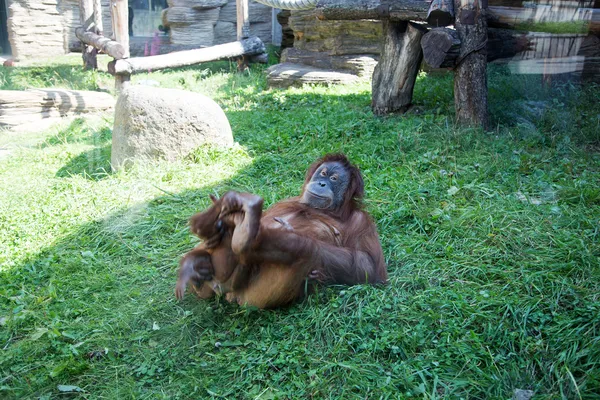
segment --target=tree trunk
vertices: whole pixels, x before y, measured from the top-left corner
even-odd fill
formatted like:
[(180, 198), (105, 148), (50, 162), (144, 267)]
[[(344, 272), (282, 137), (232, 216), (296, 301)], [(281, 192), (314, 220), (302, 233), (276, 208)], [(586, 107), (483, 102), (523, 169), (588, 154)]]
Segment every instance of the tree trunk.
[(455, 27), (462, 45), (460, 55), (455, 72), (454, 87), (454, 95), (457, 123), (464, 126), (481, 127), (487, 130), (488, 122), (487, 99), (487, 52), (486, 48), (487, 42), (487, 29), (486, 10), (482, 6), (482, 0), (455, 0), (455, 8), (456, 16)]
[(421, 41), (425, 28), (407, 21), (396, 21), (383, 20), (384, 40), (380, 60), (373, 73), (372, 90), (372, 109), (377, 116), (395, 112), (406, 112), (412, 101), (413, 89), (422, 59)]

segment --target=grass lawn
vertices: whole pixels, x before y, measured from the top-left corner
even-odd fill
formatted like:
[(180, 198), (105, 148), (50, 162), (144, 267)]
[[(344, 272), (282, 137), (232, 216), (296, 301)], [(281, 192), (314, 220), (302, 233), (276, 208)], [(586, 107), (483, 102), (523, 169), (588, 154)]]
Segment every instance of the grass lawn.
[[(489, 69), (490, 105), (494, 130), (486, 133), (454, 127), (451, 75), (420, 76), (415, 91), (415, 109), (410, 115), (379, 118), (371, 115), (369, 83), (343, 87), (267, 90), (261, 66), (253, 66), (250, 72), (239, 76), (231, 63), (216, 64), (135, 76), (134, 82), (150, 78), (164, 86), (202, 92), (212, 97), (225, 109), (238, 145), (226, 151), (203, 147), (182, 162), (138, 165), (125, 172), (109, 173), (112, 115), (96, 115), (68, 122), (48, 131), (26, 134), (0, 133), (0, 225), (0, 398), (171, 399), (184, 398), (271, 399), (377, 399), (422, 398), (509, 399), (515, 389), (534, 390), (537, 398), (600, 399), (600, 86), (589, 85), (582, 89), (564, 83), (542, 89), (539, 76), (512, 76), (502, 67)], [(309, 162), (329, 151), (343, 151), (362, 168), (366, 186), (366, 206), (376, 220), (390, 274), (388, 286), (324, 287), (304, 301), (284, 310), (262, 311), (229, 304), (219, 299), (200, 301), (189, 295), (180, 303), (173, 296), (178, 258), (198, 242), (185, 227), (189, 216), (209, 205), (208, 195), (234, 188), (263, 195), (266, 205), (297, 194)], [(52, 86), (92, 90), (112, 84), (107, 73), (82, 72), (77, 57), (50, 64), (0, 70), (0, 89)]]

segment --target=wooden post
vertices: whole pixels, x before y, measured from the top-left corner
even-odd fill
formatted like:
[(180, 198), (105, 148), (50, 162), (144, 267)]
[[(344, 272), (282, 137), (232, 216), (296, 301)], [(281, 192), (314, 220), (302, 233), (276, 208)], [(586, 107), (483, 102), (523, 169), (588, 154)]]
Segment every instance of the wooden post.
[[(249, 5), (248, 0), (236, 0), (237, 20), (237, 40), (240, 41), (249, 37), (250, 36), (249, 25)], [(238, 71), (245, 71), (248, 67), (248, 60), (246, 56), (241, 56), (238, 60)]]
[[(81, 25), (86, 28), (90, 26), (93, 21), (93, 0), (79, 0), (80, 14), (80, 19)], [(97, 69), (97, 50), (92, 46), (82, 43), (82, 54), (83, 64), (85, 69)]]
[[(125, 51), (124, 58), (129, 58), (129, 51), (128, 6), (127, 0), (110, 0), (111, 10), (111, 16), (114, 36), (116, 41), (122, 44)], [(125, 74), (123, 75), (115, 75), (115, 85), (117, 92), (120, 92), (126, 88), (130, 80), (130, 75)]]
[(102, 36), (103, 34), (102, 10), (101, 7), (101, 0), (93, 0), (93, 13), (94, 29), (96, 34)]
[(454, 95), (457, 123), (464, 126), (482, 127), (487, 130), (488, 122), (487, 97), (488, 90), (487, 85), (487, 17), (486, 12), (487, 0), (455, 0), (455, 26), (461, 45), (460, 54), (455, 71), (454, 90)]
[(383, 26), (384, 40), (380, 59), (373, 73), (372, 88), (372, 109), (377, 116), (395, 112), (405, 112), (411, 104), (414, 86), (422, 59), (421, 39), (426, 30), (423, 26), (406, 21), (391, 21), (383, 19)]

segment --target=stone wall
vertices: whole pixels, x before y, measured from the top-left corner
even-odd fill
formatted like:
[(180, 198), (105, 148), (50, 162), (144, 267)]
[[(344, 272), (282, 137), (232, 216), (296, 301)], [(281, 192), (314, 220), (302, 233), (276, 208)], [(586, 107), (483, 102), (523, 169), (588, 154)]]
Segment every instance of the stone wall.
[[(231, 42), (237, 40), (236, 27), (236, 0), (168, 0), (169, 7), (163, 11), (163, 25), (169, 27), (170, 41), (173, 45), (209, 46)], [(249, 6), (250, 33), (259, 37), (266, 43), (271, 43), (271, 8), (251, 0)]]
[[(18, 60), (37, 59), (61, 55), (74, 50), (80, 50), (80, 45), (75, 36), (74, 28), (80, 26), (78, 0), (8, 0), (9, 11), (8, 26), (9, 39), (12, 49), (13, 57)], [(109, 5), (109, 0), (102, 0), (103, 22), (105, 35), (111, 35), (111, 21)]]

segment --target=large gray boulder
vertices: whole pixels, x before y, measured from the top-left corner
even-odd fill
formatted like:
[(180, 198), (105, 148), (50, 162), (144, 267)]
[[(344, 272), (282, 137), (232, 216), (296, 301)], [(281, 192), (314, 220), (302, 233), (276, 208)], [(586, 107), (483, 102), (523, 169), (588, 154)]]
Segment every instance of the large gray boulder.
[(113, 170), (118, 170), (137, 160), (150, 160), (165, 159), (171, 161), (184, 157), (200, 145), (208, 143), (223, 147), (229, 147), (233, 145), (232, 131), (227, 118), (218, 104), (204, 95), (181, 90), (139, 86), (130, 86), (121, 93), (115, 107), (115, 117), (112, 141), (111, 163)]

